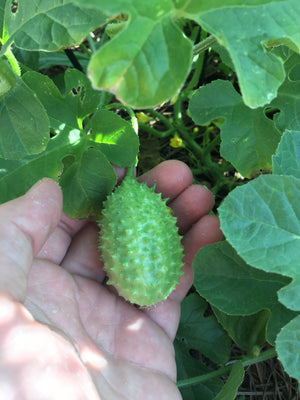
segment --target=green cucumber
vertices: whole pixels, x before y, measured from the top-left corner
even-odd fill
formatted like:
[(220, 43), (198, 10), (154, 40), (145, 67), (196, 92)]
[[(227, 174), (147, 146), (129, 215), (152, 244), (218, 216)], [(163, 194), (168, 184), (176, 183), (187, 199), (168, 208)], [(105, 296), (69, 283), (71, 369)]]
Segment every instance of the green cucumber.
[(147, 307), (166, 299), (175, 288), (183, 274), (182, 267), (183, 249), (176, 225), (176, 219), (172, 214), (171, 210), (166, 204), (167, 199), (162, 199), (160, 194), (155, 193), (155, 186), (149, 188), (145, 183), (138, 183), (134, 177), (127, 175), (123, 181), (105, 201), (101, 219), (99, 223), (100, 229), (99, 248), (104, 265), (104, 269), (109, 279), (107, 283), (113, 285), (118, 291), (119, 295), (132, 303)]

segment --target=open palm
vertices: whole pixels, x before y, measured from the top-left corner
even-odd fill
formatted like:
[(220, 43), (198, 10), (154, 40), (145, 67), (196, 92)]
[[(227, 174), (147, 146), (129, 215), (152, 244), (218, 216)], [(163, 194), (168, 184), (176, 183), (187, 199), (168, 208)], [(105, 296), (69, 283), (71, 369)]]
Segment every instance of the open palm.
[(61, 193), (57, 185), (51, 180), (44, 180), (33, 187), (25, 196), (0, 206), (0, 398), (37, 400), (84, 399), (90, 400), (141, 399), (181, 399), (176, 386), (176, 369), (173, 344), (180, 316), (180, 303), (190, 287), (193, 279), (191, 265), (195, 254), (201, 246), (217, 241), (221, 238), (218, 221), (214, 216), (207, 215), (213, 205), (213, 198), (209, 191), (201, 186), (192, 184), (192, 174), (185, 165), (177, 161), (170, 161), (161, 164), (140, 179), (151, 185), (157, 181), (157, 190), (170, 199), (169, 203), (178, 219), (178, 224), (185, 249), (185, 273), (176, 289), (167, 300), (147, 309), (140, 309), (124, 301), (111, 286), (105, 285), (105, 277), (97, 250), (98, 233), (96, 223), (72, 220), (61, 213)]

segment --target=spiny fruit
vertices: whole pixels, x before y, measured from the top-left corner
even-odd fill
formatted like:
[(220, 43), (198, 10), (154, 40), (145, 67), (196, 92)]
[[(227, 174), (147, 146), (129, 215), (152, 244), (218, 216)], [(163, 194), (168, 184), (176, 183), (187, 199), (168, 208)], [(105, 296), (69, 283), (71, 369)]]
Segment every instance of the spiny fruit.
[(99, 224), (100, 228), (100, 241), (99, 247), (104, 263), (104, 268), (109, 278), (108, 283), (114, 286), (125, 299), (142, 306), (150, 306), (167, 298), (177, 285), (182, 274), (182, 267), (183, 249), (176, 225), (176, 219), (172, 214), (170, 209), (166, 204), (166, 199), (162, 199), (160, 194), (154, 193), (155, 186), (149, 188), (145, 183), (138, 183), (133, 176), (128, 175), (112, 194), (106, 199)]

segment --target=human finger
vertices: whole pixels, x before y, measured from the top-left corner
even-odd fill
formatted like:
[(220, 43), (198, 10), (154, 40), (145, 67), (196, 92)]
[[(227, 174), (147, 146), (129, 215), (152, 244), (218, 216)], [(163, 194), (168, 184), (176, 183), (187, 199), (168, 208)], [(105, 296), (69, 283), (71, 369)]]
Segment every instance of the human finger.
[(36, 183), (24, 196), (0, 205), (0, 278), (0, 290), (11, 295), (18, 300), (23, 300), (26, 292), (27, 277), (34, 257), (40, 250), (56, 226), (61, 216), (62, 204), (62, 195), (59, 186), (50, 179), (46, 178)]
[(177, 218), (177, 224), (179, 228), (179, 233), (183, 234), (188, 231), (188, 229), (202, 217), (210, 212), (213, 207), (214, 203), (214, 198), (212, 194), (206, 187), (199, 185), (192, 185), (187, 187), (183, 192), (172, 201), (169, 204), (173, 211), (174, 216)]
[(95, 280), (102, 283), (105, 277), (105, 273), (103, 270), (103, 264), (100, 260), (100, 255), (97, 250), (98, 248), (98, 242), (99, 230), (95, 223), (92, 222), (85, 225), (74, 237), (68, 251), (61, 264), (65, 269), (71, 273)]
[(161, 163), (143, 175), (137, 178), (139, 182), (144, 182), (150, 187), (156, 184), (155, 191), (162, 193), (162, 197), (164, 198), (168, 197), (171, 201), (175, 198), (181, 193), (188, 187), (192, 184), (193, 179), (192, 174), (190, 170), (186, 164), (180, 161), (176, 160), (169, 160)]

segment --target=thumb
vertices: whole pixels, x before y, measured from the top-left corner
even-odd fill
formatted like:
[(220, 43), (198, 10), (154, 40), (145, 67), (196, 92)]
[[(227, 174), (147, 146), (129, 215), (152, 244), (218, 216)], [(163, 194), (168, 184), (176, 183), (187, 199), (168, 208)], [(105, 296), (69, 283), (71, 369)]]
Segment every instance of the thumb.
[(60, 219), (62, 210), (62, 194), (58, 185), (51, 179), (45, 178), (38, 182), (23, 196), (8, 202), (0, 205), (0, 292), (9, 294), (19, 301), (23, 301), (26, 294), (27, 281), (27, 277), (31, 267), (34, 256), (38, 253), (51, 233), (57, 225)]

